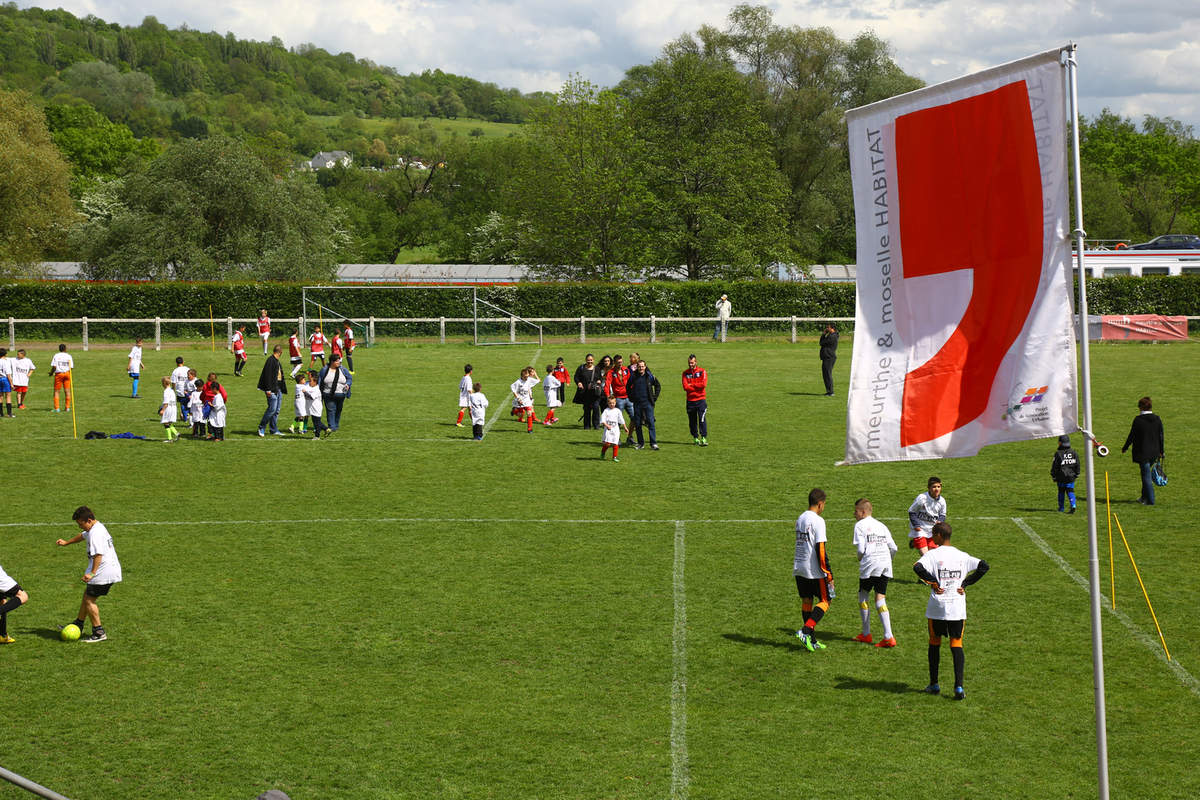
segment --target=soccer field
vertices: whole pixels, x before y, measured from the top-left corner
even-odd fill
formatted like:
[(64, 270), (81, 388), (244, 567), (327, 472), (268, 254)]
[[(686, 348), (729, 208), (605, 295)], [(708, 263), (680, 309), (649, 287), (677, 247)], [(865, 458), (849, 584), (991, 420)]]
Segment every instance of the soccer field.
[[(74, 798), (247, 798), (276, 787), (298, 800), (337, 798), (920, 798), (1088, 798), (1097, 793), (1085, 513), (1057, 515), (1049, 468), (1054, 439), (995, 446), (970, 459), (835, 467), (843, 452), (849, 336), (836, 369), (837, 397), (824, 397), (815, 342), (642, 343), (492, 347), (385, 344), (355, 353), (355, 384), (338, 433), (327, 440), (254, 436), (265, 403), (255, 387), (263, 356), (252, 354), (243, 379), (230, 376), (231, 356), (199, 348), (147, 350), (140, 399), (130, 399), (124, 348), (83, 351), (74, 345), (78, 441), (69, 415), (50, 413), (49, 344), (26, 346), (38, 367), (26, 410), (0, 422), (6, 480), (0, 563), (30, 593), (31, 601), (8, 617), (13, 644), (1, 646), (8, 725), (0, 765)], [(1098, 461), (1172, 656), (1168, 662), (1119, 535), (1115, 541), (1116, 609), (1103, 612), (1112, 796), (1185, 799), (1200, 793), (1200, 638), (1191, 588), (1199, 555), (1193, 387), (1200, 383), (1200, 349), (1189, 343), (1092, 345), (1096, 434), (1115, 452)], [(621, 463), (599, 460), (599, 435), (582, 429), (569, 401), (558, 426), (527, 432), (509, 416), (508, 387), (523, 367), (617, 352), (640, 351), (664, 385), (657, 410), (660, 451), (621, 449)], [(925, 587), (912, 574), (905, 511), (932, 473), (943, 479), (955, 543), (993, 568), (968, 594), (965, 703), (926, 695)], [(901, 545), (887, 599), (899, 646), (889, 651), (860, 644), (851, 504), (865, 495)], [(793, 636), (802, 619), (791, 571), (795, 521), (814, 485), (826, 490), (830, 558), (840, 593), (817, 630), (828, 649), (809, 654)], [(202, 374), (215, 369), (230, 393), (227, 441), (162, 443), (155, 376), (168, 375), (178, 354)], [(85, 503), (111, 531), (126, 579), (100, 602), (108, 642), (60, 643), (57, 631), (79, 608), (84, 546), (54, 547), (76, 531), (70, 513)], [(1165, 423), (1170, 482), (1153, 508), (1139, 506), (1137, 468), (1118, 452), (1144, 393)], [(709, 372), (709, 448), (692, 445), (679, 380), (690, 351)], [(458, 381), (468, 360), (491, 403), (484, 442), (455, 426)], [(1111, 598), (1106, 509), (1100, 505), (1102, 589)], [(88, 430), (145, 434), (153, 441), (83, 440)], [(942, 684), (953, 672), (943, 648)]]

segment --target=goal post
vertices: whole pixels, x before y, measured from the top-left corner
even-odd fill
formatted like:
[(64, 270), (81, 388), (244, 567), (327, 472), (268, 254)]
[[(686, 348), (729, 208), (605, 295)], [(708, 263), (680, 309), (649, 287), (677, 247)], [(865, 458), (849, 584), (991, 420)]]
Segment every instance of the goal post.
[[(342, 290), (349, 287), (329, 286), (303, 286), (302, 291), (302, 308), (300, 318), (300, 334), (302, 339), (307, 336), (306, 326), (315, 322), (321, 325), (324, 331), (328, 322), (349, 324), (355, 332), (355, 339), (369, 347), (374, 343), (373, 332), (368, 324), (350, 314), (344, 313), (325, 305), (318, 300), (320, 290)], [(310, 292), (316, 296), (310, 296)]]
[(473, 290), (473, 341), (476, 346), (520, 344), (543, 344), (543, 327), (496, 305), (478, 297), (478, 292)]

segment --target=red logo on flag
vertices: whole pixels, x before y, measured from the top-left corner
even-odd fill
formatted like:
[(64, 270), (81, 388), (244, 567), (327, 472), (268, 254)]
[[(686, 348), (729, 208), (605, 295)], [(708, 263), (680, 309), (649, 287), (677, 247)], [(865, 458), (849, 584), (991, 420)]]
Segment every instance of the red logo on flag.
[(905, 278), (930, 276), (966, 269), (973, 270), (972, 294), (960, 323), (939, 352), (905, 377), (900, 432), (902, 447), (929, 441), (963, 427), (984, 413), (999, 366), (1023, 328), (1039, 288), (1043, 250), (1043, 216), (1041, 174), (1026, 82), (1016, 81), (991, 92), (897, 117), (895, 127), (900, 234)]

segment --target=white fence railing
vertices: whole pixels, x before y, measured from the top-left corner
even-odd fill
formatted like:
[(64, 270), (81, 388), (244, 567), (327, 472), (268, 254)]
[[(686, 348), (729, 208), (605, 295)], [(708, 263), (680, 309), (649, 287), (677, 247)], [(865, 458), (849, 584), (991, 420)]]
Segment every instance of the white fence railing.
[[(85, 316), (69, 318), (7, 318), (9, 348), (16, 348), (17, 325), (30, 324), (79, 324), (83, 350), (89, 350), (89, 326), (106, 324), (130, 324), (153, 325), (154, 348), (160, 351), (163, 341), (163, 326), (171, 324), (203, 325), (208, 322), (213, 339), (217, 329), (223, 330), (224, 346), (227, 350), (236, 325), (252, 326), (256, 319), (227, 317), (219, 319), (199, 318), (90, 318)], [(647, 326), (649, 343), (656, 343), (660, 325), (700, 323), (716, 327), (718, 320), (714, 317), (652, 317), (586, 317), (528, 318), (530, 322), (541, 325), (554, 324), (578, 325), (578, 340), (581, 345), (587, 342), (588, 324), (637, 324)], [(372, 317), (350, 318), (351, 322), (366, 326), (368, 345), (376, 339), (376, 325), (391, 324), (407, 324), (438, 325), (438, 341), (445, 344), (447, 325), (469, 325), (475, 322), (508, 323), (510, 340), (516, 341), (516, 317), (417, 317)], [(725, 340), (730, 327), (765, 323), (790, 328), (790, 342), (797, 343), (799, 325), (829, 322), (852, 323), (853, 317), (791, 317), (735, 317), (719, 330), (719, 339)], [(307, 327), (314, 320), (301, 318), (272, 318), (273, 329), (278, 330), (296, 324), (302, 339), (306, 338)], [(247, 338), (253, 341), (257, 335), (252, 327)]]

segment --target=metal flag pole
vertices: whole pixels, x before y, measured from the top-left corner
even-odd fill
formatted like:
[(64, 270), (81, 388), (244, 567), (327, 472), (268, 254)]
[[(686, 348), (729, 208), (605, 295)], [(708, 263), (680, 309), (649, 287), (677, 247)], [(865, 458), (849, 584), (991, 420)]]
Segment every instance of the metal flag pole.
[[(1087, 511), (1089, 558), (1089, 590), (1093, 659), (1098, 769), (1098, 800), (1108, 800), (1109, 792), (1103, 652), (1101, 615), (1099, 561), (1097, 535), (1093, 446), (1085, 448), (1084, 466), (1087, 478)], [(1067, 77), (1069, 86), (1069, 118), (1071, 122), (1072, 188), (1076, 226), (1073, 232), (1077, 260), (1079, 299), (1079, 338), (1081, 350), (1081, 399), (1084, 431), (1092, 431), (1090, 356), (1088, 334), (1088, 314), (1082, 200), (1077, 78), (1076, 44), (1072, 43), (1065, 48)]]

